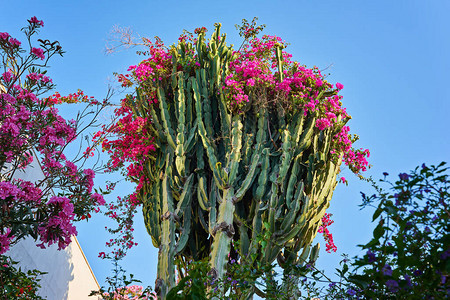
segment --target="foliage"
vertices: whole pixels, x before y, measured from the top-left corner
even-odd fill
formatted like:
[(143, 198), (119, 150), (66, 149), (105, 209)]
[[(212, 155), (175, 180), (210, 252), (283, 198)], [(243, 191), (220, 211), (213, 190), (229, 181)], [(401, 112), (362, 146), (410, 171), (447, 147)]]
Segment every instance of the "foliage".
[(399, 174), (399, 179), (393, 183), (385, 179), (380, 181), (391, 186), (390, 190), (386, 191), (376, 186), (377, 194), (370, 196), (363, 195), (363, 206), (377, 206), (372, 220), (379, 222), (374, 230), (372, 240), (361, 247), (368, 251), (364, 257), (357, 258), (353, 264), (361, 272), (350, 277), (350, 281), (360, 288), (360, 295), (367, 298), (381, 297), (385, 299), (409, 299), (414, 296), (426, 299), (443, 299), (449, 296), (450, 287), (449, 282), (450, 262), (448, 258), (450, 254), (450, 225), (448, 221), (450, 216), (449, 206), (450, 192), (449, 169), (444, 162), (436, 165), (418, 167), (408, 174), (404, 173)]
[(15, 266), (18, 262), (13, 261), (8, 257), (0, 254), (0, 299), (26, 299), (41, 300), (42, 298), (35, 293), (40, 287), (39, 283), (41, 275), (46, 274), (37, 270), (30, 270), (25, 273), (19, 268), (18, 270)]

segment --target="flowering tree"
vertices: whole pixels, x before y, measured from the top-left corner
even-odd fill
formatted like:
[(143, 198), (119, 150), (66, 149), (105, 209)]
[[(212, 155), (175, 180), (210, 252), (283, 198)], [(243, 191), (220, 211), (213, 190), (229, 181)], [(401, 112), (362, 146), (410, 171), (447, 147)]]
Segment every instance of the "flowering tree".
[[(5, 32), (0, 33), (0, 53), (2, 64), (2, 74), (0, 78), (0, 213), (0, 254), (4, 254), (10, 246), (25, 237), (30, 236), (38, 240), (37, 246), (44, 248), (49, 245), (57, 244), (59, 249), (63, 249), (71, 242), (70, 237), (77, 234), (73, 221), (89, 218), (91, 212), (104, 203), (103, 197), (93, 191), (94, 170), (79, 168), (87, 156), (83, 155), (70, 159), (65, 155), (68, 145), (75, 140), (82, 130), (92, 125), (96, 116), (106, 103), (99, 104), (91, 98), (84, 96), (82, 92), (64, 97), (58, 94), (48, 97), (40, 96), (54, 88), (53, 82), (46, 74), (47, 63), (52, 56), (64, 54), (58, 42), (38, 39), (39, 47), (33, 47), (34, 37), (44, 23), (33, 16), (28, 22), (28, 26), (22, 29), (26, 38), (26, 46), (22, 48), (22, 43)], [(74, 120), (67, 121), (60, 116), (54, 105), (58, 103), (84, 101), (88, 103), (84, 111)], [(33, 182), (17, 178), (36, 158), (39, 162), (44, 176)], [(91, 110), (95, 105), (94, 118), (82, 127), (80, 122)], [(0, 293), (6, 290), (0, 286)]]
[[(142, 203), (146, 226), (155, 247), (159, 247), (158, 266), (158, 277), (155, 288), (160, 298), (165, 298), (170, 288), (175, 287), (176, 273), (181, 278), (186, 274), (191, 260), (201, 261), (209, 257), (211, 288), (219, 282), (219, 291), (225, 294), (224, 281), (232, 260), (242, 266), (250, 266), (260, 276), (268, 276), (263, 266), (277, 262), (284, 272), (286, 288), (295, 284), (298, 277), (292, 276), (291, 265), (313, 263), (318, 255), (319, 245), (311, 246), (316, 233), (321, 230), (326, 236), (329, 252), (334, 248), (333, 241), (326, 227), (332, 223), (325, 214), (335, 188), (342, 160), (357, 176), (367, 169), (368, 150), (351, 148), (357, 137), (349, 134), (349, 128), (346, 124), (350, 117), (342, 106), (340, 92), (344, 85), (329, 83), (317, 68), (309, 69), (290, 59), (291, 55), (283, 50), (287, 45), (280, 37), (272, 36), (256, 37), (262, 27), (245, 22), (239, 31), (244, 39), (243, 45), (236, 51), (226, 44), (226, 35), (221, 35), (219, 23), (208, 42), (205, 28), (196, 29), (195, 36), (187, 33), (181, 36), (177, 44), (167, 48), (157, 37), (155, 44), (144, 38), (148, 57), (138, 65), (129, 67), (130, 74), (117, 76), (124, 86), (136, 86), (136, 93), (125, 98), (116, 113), (119, 118), (116, 123), (100, 132), (97, 137), (111, 156), (109, 170), (125, 169), (126, 176), (137, 184), (136, 191), (125, 199), (131, 210)], [(231, 286), (232, 291), (241, 297), (248, 297), (256, 293), (264, 297), (268, 296), (256, 287), (254, 281), (245, 286)]]

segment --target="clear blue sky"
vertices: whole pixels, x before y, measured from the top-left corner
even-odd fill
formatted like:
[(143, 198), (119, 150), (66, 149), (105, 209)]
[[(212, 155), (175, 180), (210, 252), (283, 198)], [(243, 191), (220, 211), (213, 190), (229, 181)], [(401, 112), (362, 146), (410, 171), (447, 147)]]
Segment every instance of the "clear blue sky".
[[(26, 19), (35, 16), (45, 21), (40, 37), (60, 41), (66, 52), (64, 58), (55, 58), (51, 64), (50, 74), (62, 95), (82, 88), (87, 94), (100, 98), (104, 96), (113, 72), (123, 72), (141, 59), (131, 50), (110, 56), (104, 54), (105, 42), (113, 25), (129, 26), (142, 36), (151, 37), (158, 35), (168, 44), (175, 42), (182, 30), (204, 26), (211, 29), (215, 22), (221, 22), (231, 41), (239, 42), (234, 26), (244, 18), (251, 20), (256, 15), (266, 26), (265, 33), (279, 35), (291, 44), (288, 48), (296, 60), (311, 67), (315, 65), (322, 69), (331, 64), (329, 81), (343, 83), (344, 104), (353, 118), (349, 124), (354, 132), (362, 137), (356, 146), (370, 149), (372, 169), (366, 173), (380, 179), (384, 170), (394, 175), (411, 169), (420, 164), (450, 161), (450, 97), (448, 92), (450, 76), (450, 40), (449, 1), (298, 1), (104, 1), (18, 1), (0, 0), (2, 11), (0, 19), (0, 32), (8, 32), (22, 40), (17, 30), (26, 25)], [(356, 245), (367, 241), (371, 235), (371, 212), (359, 210), (360, 191), (371, 192), (370, 186), (360, 181), (345, 170), (343, 174), (349, 180), (349, 187), (339, 186), (334, 195), (330, 210), (334, 215), (335, 224), (330, 227), (339, 251), (334, 254), (320, 253), (319, 266), (332, 272), (339, 262), (341, 253), (357, 254), (359, 250)], [(147, 284), (154, 285), (157, 255), (139, 217), (136, 227), (138, 247), (130, 252), (123, 266)], [(111, 267), (108, 263), (97, 258), (98, 252), (103, 251), (107, 237), (104, 231), (104, 219), (96, 218), (88, 223), (78, 224), (80, 243), (101, 285)], [(123, 188), (122, 193), (126, 195), (130, 191)]]

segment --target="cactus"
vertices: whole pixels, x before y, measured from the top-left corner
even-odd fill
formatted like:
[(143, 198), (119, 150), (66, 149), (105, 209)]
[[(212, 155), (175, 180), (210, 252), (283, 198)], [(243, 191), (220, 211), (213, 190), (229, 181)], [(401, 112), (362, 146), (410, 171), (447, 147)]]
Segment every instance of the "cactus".
[[(142, 203), (146, 227), (155, 247), (159, 248), (156, 290), (162, 300), (175, 284), (176, 268), (183, 268), (182, 263), (209, 258), (211, 268), (209, 274), (214, 279), (223, 279), (226, 272), (230, 253), (251, 264), (271, 264), (275, 261), (287, 271), (293, 264), (313, 263), (318, 257), (319, 245), (311, 246), (337, 183), (336, 177), (345, 151), (331, 144), (349, 118), (345, 114), (337, 115), (335, 125), (318, 129), (317, 122), (323, 111), (307, 109), (304, 104), (295, 103), (294, 97), (261, 93), (265, 88), (247, 90), (248, 102), (232, 104), (230, 93), (223, 88), (227, 85), (227, 77), (231, 74), (230, 63), (236, 60), (238, 54), (226, 42), (226, 34), (220, 35), (220, 24), (216, 24), (215, 30), (208, 43), (204, 31), (199, 31), (195, 44), (183, 40), (170, 48), (172, 68), (167, 76), (140, 82), (132, 104), (135, 114), (148, 116), (156, 150), (152, 161), (145, 165), (142, 172), (145, 181), (138, 196)], [(321, 103), (338, 93), (330, 84), (316, 85), (317, 92), (308, 94), (309, 99)], [(287, 66), (283, 59), (282, 45), (277, 45), (273, 57), (276, 61), (278, 82), (283, 83)], [(256, 286), (242, 292), (249, 297), (256, 291)], [(231, 248), (232, 241), (238, 241), (239, 249)], [(271, 101), (269, 97), (283, 98), (287, 101)], [(266, 242), (261, 242), (260, 236), (270, 237)], [(300, 69), (295, 63), (290, 72)], [(156, 101), (148, 101), (156, 96)]]

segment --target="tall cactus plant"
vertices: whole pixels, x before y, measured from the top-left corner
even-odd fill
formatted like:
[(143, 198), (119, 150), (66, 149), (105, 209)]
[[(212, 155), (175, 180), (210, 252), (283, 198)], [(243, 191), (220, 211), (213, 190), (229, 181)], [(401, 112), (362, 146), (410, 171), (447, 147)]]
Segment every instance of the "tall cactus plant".
[[(160, 298), (164, 299), (169, 289), (175, 285), (176, 275), (182, 276), (181, 262), (209, 258), (211, 279), (224, 279), (230, 255), (243, 262), (271, 264), (275, 261), (284, 269), (289, 269), (290, 265), (316, 261), (320, 245), (311, 246), (337, 183), (337, 177), (343, 159), (356, 174), (367, 165), (365, 158), (367, 152), (351, 149), (353, 139), (345, 125), (349, 118), (342, 106), (337, 92), (343, 87), (337, 83), (337, 89), (327, 82), (317, 69), (309, 69), (289, 59), (280, 38), (268, 36), (258, 39), (245, 30), (246, 45), (238, 52), (226, 44), (226, 34), (220, 34), (220, 24), (216, 24), (214, 32), (208, 42), (204, 29), (198, 29), (195, 41), (185, 36), (168, 49), (157, 43), (150, 46), (150, 58), (133, 67), (132, 76), (137, 82), (136, 95), (127, 97), (123, 105), (132, 110), (133, 119), (145, 119), (146, 134), (156, 150), (140, 158), (138, 174), (132, 178), (140, 183), (137, 198), (142, 203), (146, 227), (155, 247), (159, 247), (156, 289)], [(257, 289), (252, 286), (241, 294), (250, 297)], [(261, 240), (261, 236), (270, 237), (267, 241)]]

